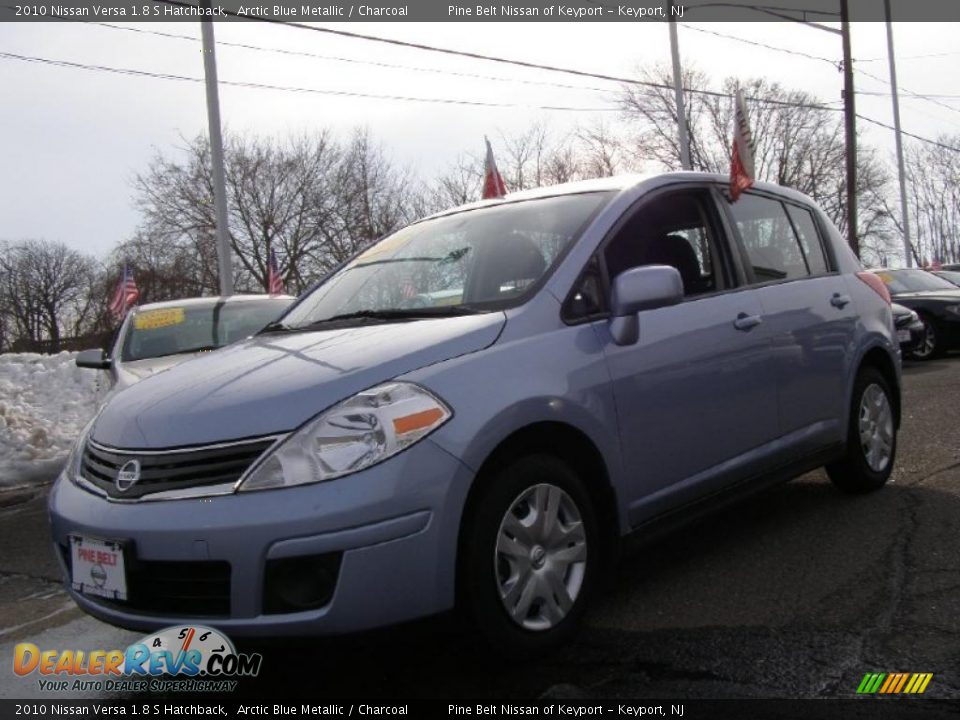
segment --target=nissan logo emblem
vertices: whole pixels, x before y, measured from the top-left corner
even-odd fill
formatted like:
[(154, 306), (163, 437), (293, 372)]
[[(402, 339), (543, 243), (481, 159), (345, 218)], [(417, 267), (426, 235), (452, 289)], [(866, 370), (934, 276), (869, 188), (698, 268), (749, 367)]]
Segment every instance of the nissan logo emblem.
[(129, 461), (122, 466), (115, 480), (115, 487), (120, 492), (124, 492), (130, 489), (140, 478), (141, 467), (139, 461), (135, 459)]

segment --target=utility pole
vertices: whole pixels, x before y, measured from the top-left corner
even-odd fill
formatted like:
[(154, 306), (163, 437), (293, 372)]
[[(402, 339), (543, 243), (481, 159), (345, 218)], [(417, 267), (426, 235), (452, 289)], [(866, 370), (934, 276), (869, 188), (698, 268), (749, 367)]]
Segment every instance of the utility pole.
[(841, 10), (841, 28), (843, 51), (844, 89), (843, 96), (844, 104), (846, 151), (846, 179), (848, 242), (856, 257), (860, 256), (859, 241), (857, 233), (856, 163), (857, 157), (856, 118), (850, 32), (848, 0), (840, 0)]
[(884, 0), (887, 39), (890, 80), (892, 88), (892, 94), (896, 149), (897, 156), (903, 235), (903, 242), (905, 262), (908, 268), (912, 267), (912, 257), (909, 212), (907, 202), (905, 171), (900, 122), (899, 102), (892, 23), (891, 17), (890, 0)]
[[(228, 227), (223, 150), (219, 104), (214, 34), (212, 20), (204, 18), (201, 22), (202, 46), (204, 64), (208, 121), (213, 183), (220, 286), (220, 294), (225, 297), (233, 294), (232, 266)], [(211, 0), (203, 0), (200, 6), (210, 9)]]
[(692, 169), (690, 154), (688, 129), (686, 120), (678, 42), (677, 28), (673, 13), (674, 7), (673, 0), (669, 0), (668, 5), (668, 19), (673, 71), (673, 76), (678, 122), (678, 129), (682, 168), (687, 171)]

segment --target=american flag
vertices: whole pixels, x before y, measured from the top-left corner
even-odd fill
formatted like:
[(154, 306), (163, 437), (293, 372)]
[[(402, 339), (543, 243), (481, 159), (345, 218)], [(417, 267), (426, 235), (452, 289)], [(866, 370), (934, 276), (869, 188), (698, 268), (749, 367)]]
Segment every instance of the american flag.
[(280, 274), (276, 256), (272, 248), (269, 254), (269, 262), (267, 282), (267, 287), (269, 295), (279, 295), (285, 292), (284, 284)]
[(138, 301), (139, 297), (139, 291), (132, 273), (129, 272), (128, 267), (124, 265), (123, 272), (120, 278), (113, 297), (108, 307), (109, 311), (117, 321), (122, 320), (126, 315), (128, 309)]

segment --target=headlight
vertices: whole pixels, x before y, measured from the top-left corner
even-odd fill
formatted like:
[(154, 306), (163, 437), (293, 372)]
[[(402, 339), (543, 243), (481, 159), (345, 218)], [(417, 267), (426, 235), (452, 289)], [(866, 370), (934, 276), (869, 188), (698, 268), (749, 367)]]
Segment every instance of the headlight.
[(949, 313), (960, 316), (960, 305), (951, 305), (944, 308)]
[(407, 382), (389, 382), (361, 392), (325, 411), (292, 434), (241, 479), (238, 488), (243, 491), (293, 486), (333, 479), (362, 470), (385, 460), (420, 440), (446, 422), (453, 414), (447, 406), (423, 388)]
[(92, 419), (86, 424), (79, 434), (78, 438), (72, 447), (68, 455), (64, 470), (68, 477), (72, 482), (77, 483), (80, 476), (80, 472), (82, 461), (83, 449), (90, 431), (99, 414), (97, 412)]

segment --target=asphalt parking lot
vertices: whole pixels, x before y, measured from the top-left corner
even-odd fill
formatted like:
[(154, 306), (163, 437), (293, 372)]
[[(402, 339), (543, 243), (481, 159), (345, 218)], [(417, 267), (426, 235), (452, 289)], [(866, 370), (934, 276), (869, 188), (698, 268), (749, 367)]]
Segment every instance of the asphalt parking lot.
[[(542, 661), (521, 663), (481, 656), (448, 621), (436, 620), (360, 637), (254, 648), (265, 654), (261, 676), (243, 681), (238, 694), (248, 697), (336, 696), (371, 697), (555, 698), (851, 697), (866, 672), (933, 672), (926, 696), (960, 699), (960, 412), (960, 357), (906, 364), (904, 372), (904, 415), (893, 482), (877, 494), (848, 497), (837, 492), (819, 470), (626, 554), (610, 587), (589, 612), (586, 627), (573, 645)], [(80, 614), (60, 589), (47, 537), (43, 492), (0, 495), (0, 654), (7, 669), (15, 641), (60, 636), (107, 644), (127, 635)], [(30, 686), (0, 680), (0, 697), (24, 696)]]

